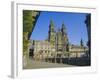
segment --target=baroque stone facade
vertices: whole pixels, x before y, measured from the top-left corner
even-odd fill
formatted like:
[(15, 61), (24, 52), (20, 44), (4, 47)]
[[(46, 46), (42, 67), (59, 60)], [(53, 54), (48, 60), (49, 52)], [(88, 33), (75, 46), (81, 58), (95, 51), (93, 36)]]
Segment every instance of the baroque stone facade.
[(33, 42), (31, 46), (32, 46), (30, 49), (30, 54), (32, 54), (31, 56), (36, 60), (44, 60), (48, 58), (67, 58), (80, 57), (85, 56), (88, 50), (88, 48), (86, 46), (85, 47), (83, 42), (81, 38), (80, 43), (80, 45), (74, 45), (69, 43), (69, 40), (67, 35), (67, 31), (65, 26), (64, 23), (62, 24), (61, 29), (57, 30), (55, 30), (55, 26), (52, 20), (50, 22), (48, 34), (48, 39), (43, 41), (41, 41), (33, 40)]

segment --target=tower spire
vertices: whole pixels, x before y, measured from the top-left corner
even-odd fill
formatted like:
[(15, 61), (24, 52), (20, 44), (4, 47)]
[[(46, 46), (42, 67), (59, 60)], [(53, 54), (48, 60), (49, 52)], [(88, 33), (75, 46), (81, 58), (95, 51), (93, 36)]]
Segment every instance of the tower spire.
[(84, 44), (82, 39), (81, 37), (80, 46), (84, 46)]
[(63, 33), (66, 33), (66, 28), (64, 22), (62, 24), (62, 29), (61, 29)]
[(55, 40), (55, 27), (52, 19), (50, 20), (49, 31), (49, 42), (53, 44), (54, 46)]
[(54, 27), (54, 24), (52, 18), (50, 21), (50, 26)]

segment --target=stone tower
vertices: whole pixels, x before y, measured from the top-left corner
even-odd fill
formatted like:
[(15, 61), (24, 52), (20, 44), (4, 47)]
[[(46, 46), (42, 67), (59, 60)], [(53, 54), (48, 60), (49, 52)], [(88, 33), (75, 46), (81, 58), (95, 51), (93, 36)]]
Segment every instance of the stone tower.
[(69, 46), (68, 45), (69, 43), (67, 35), (66, 28), (64, 24), (64, 22), (61, 27), (61, 30), (60, 28), (56, 34), (56, 38), (57, 50), (59, 53), (62, 52), (64, 53), (65, 52), (69, 50)]
[(49, 27), (49, 38), (48, 40), (54, 48), (55, 45), (55, 28), (54, 30), (55, 27), (53, 21), (51, 19)]
[(63, 51), (68, 51), (68, 49), (69, 45), (68, 47), (69, 43), (67, 33), (66, 28), (64, 24), (63, 22), (61, 30), (62, 32), (62, 43)]
[(62, 52), (62, 33), (60, 28), (56, 34), (56, 40), (57, 50), (58, 52)]
[(84, 46), (83, 40), (81, 38), (80, 45), (80, 46)]

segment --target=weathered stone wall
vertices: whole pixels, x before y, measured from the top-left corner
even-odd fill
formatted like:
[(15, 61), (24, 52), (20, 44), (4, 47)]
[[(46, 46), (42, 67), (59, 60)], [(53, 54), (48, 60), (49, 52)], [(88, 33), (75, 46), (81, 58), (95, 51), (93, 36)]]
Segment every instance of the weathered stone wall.
[(28, 10), (23, 10), (23, 67), (26, 66), (29, 58), (29, 52), (30, 38), (31, 34), (33, 30), (38, 17), (40, 12), (36, 11)]

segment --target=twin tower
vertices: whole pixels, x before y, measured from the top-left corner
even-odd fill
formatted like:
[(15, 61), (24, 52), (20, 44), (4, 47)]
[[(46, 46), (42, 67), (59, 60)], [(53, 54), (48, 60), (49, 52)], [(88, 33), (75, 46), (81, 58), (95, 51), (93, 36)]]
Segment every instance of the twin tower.
[(55, 26), (52, 20), (50, 22), (48, 36), (48, 40), (52, 46), (52, 48), (53, 48), (58, 52), (64, 52), (68, 51), (69, 47), (68, 48), (69, 43), (67, 34), (65, 25), (63, 24), (65, 23), (62, 24), (61, 29), (60, 28), (57, 32), (55, 29)]

